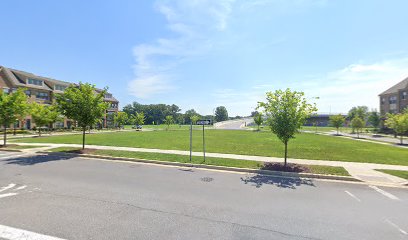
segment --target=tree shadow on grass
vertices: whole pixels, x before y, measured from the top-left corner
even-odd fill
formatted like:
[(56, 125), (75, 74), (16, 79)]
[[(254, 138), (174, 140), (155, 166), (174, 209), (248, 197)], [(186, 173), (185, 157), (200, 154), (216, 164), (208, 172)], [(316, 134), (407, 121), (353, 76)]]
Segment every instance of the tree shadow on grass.
[(71, 156), (55, 153), (47, 153), (49, 154), (44, 154), (31, 156), (27, 156), (11, 158), (1, 160), (1, 162), (7, 162), (7, 164), (12, 164), (24, 166), (34, 165), (42, 163), (46, 163), (48, 162), (55, 161), (68, 160), (75, 157), (76, 156)]
[(298, 177), (293, 177), (275, 176), (260, 174), (256, 174), (258, 175), (244, 177), (246, 178), (241, 177), (241, 181), (245, 184), (249, 184), (258, 188), (262, 187), (264, 184), (273, 185), (280, 188), (284, 188), (295, 189), (303, 185), (307, 186), (311, 186), (316, 187), (311, 179), (306, 179)]

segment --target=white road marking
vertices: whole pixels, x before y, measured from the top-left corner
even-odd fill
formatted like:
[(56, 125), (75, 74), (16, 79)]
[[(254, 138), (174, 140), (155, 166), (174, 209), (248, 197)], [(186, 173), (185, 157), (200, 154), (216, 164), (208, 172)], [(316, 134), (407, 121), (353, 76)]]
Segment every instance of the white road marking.
[(8, 193), (4, 194), (0, 194), (0, 198), (3, 198), (17, 195), (19, 193)]
[(8, 184), (10, 185), (1, 188), (0, 191), (1, 192), (5, 191), (6, 190), (10, 189), (16, 186), (16, 184), (12, 183)]
[(375, 186), (370, 185), (369, 187), (380, 193), (389, 198), (393, 200), (400, 200), (399, 198), (394, 195), (383, 190)]
[(15, 228), (10, 227), (2, 225), (0, 225), (0, 238), (6, 239), (9, 240), (23, 240), (21, 239), (28, 240), (63, 240), (65, 239), (40, 234), (33, 232)]
[(400, 228), (399, 226), (387, 219), (385, 219), (385, 223), (386, 222), (397, 229), (398, 231), (405, 235), (408, 235), (408, 233)]
[(361, 202), (361, 200), (357, 197), (351, 193), (349, 191), (345, 190), (346, 193), (353, 198), (359, 202)]
[(22, 186), (21, 186), (13, 190), (22, 190), (26, 188), (28, 186), (24, 185)]

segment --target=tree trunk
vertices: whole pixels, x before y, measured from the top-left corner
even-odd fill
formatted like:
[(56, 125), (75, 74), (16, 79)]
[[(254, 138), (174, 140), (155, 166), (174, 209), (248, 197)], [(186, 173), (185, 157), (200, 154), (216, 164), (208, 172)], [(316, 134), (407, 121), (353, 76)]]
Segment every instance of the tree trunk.
[(86, 132), (85, 134), (86, 128), (87, 127), (83, 127), (83, 140), (82, 149), (85, 149), (85, 136)]
[(287, 146), (288, 142), (287, 141), (283, 144), (285, 144), (285, 149), (284, 164), (285, 169), (287, 165)]
[(37, 128), (39, 129), (39, 135), (41, 138), (41, 127)]
[(403, 135), (401, 133), (400, 140), (401, 145), (403, 145)]
[(260, 125), (258, 125), (258, 131), (260, 131)]
[(337, 128), (337, 135), (339, 135), (339, 128)]
[(3, 146), (6, 147), (7, 137), (7, 124), (4, 124), (4, 140), (3, 138), (4, 141)]

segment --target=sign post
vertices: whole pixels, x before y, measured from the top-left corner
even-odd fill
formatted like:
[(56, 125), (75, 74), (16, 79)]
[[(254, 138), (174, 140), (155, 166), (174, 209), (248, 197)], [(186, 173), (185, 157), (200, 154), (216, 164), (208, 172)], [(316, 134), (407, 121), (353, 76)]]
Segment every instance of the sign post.
[(191, 120), (190, 129), (190, 164), (192, 161), (192, 128), (193, 124)]
[(198, 125), (202, 125), (203, 127), (203, 151), (204, 163), (206, 158), (205, 153), (205, 125), (211, 125), (211, 120), (199, 120), (195, 123)]

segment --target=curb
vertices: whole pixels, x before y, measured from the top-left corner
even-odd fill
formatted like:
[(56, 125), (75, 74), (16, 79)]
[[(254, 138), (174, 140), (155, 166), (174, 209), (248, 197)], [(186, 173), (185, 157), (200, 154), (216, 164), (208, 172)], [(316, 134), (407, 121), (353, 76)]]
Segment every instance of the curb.
[(363, 182), (356, 178), (349, 176), (343, 176), (329, 175), (306, 173), (302, 173), (282, 172), (278, 171), (264, 170), (244, 168), (230, 167), (210, 165), (200, 164), (183, 163), (175, 162), (170, 162), (155, 160), (141, 159), (121, 157), (116, 157), (100, 155), (86, 154), (69, 153), (57, 152), (41, 151), (40, 153), (47, 153), (75, 156), (113, 160), (119, 160), (123, 161), (136, 162), (156, 164), (173, 166), (186, 167), (192, 167), (200, 169), (207, 169), (227, 171), (245, 173), (252, 173), (272, 176), (292, 178), (310, 178), (323, 179), (344, 181), (359, 182)]
[(23, 151), (15, 149), (1, 149), (0, 147), (0, 151), (11, 152), (23, 152)]

